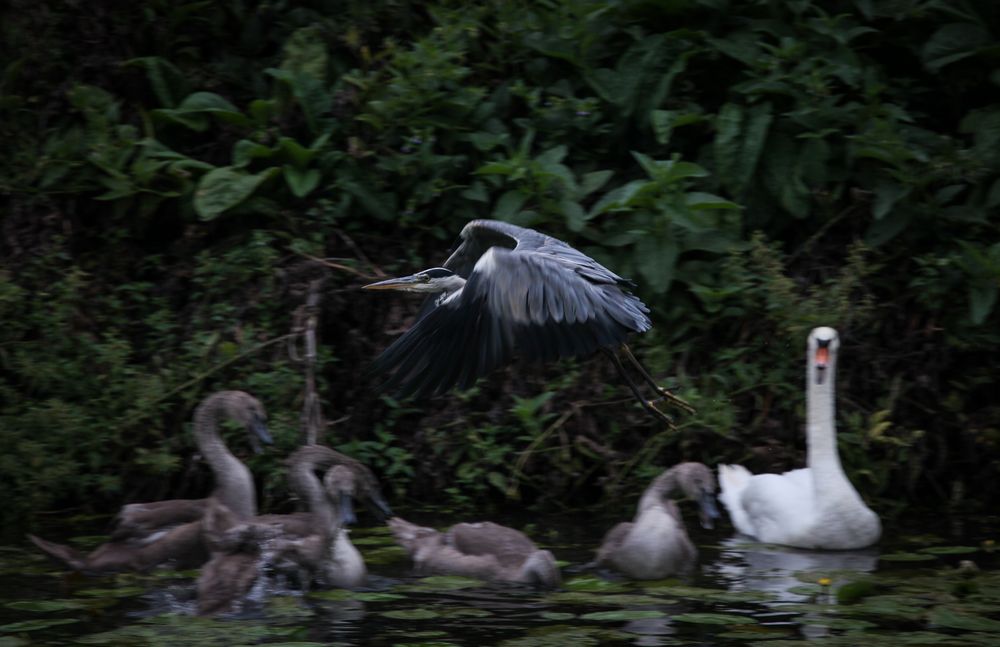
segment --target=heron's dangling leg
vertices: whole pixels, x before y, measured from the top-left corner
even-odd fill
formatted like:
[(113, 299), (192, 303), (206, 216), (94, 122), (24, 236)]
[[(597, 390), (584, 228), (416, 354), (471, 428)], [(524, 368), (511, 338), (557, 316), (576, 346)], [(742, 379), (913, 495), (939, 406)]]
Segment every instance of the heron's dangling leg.
[(676, 430), (676, 426), (671, 418), (654, 406), (653, 402), (645, 399), (639, 391), (638, 387), (628, 374), (620, 359), (615, 351), (610, 349), (603, 349), (611, 358), (616, 367), (638, 401), (648, 412), (664, 421), (670, 429)]
[(621, 349), (627, 357), (637, 369), (650, 386), (665, 399), (669, 402), (683, 409), (689, 413), (695, 413), (695, 409), (691, 405), (681, 398), (675, 395), (668, 390), (658, 385), (654, 379), (631, 351), (627, 344), (622, 344)]

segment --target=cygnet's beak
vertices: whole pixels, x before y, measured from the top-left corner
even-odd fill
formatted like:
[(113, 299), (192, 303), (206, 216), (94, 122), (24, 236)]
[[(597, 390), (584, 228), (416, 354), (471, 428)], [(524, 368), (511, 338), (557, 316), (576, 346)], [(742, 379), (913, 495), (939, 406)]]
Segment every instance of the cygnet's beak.
[(707, 491), (702, 493), (699, 502), (700, 509), (699, 514), (700, 521), (703, 528), (710, 529), (714, 528), (715, 519), (719, 518), (720, 514), (715, 501), (715, 494)]

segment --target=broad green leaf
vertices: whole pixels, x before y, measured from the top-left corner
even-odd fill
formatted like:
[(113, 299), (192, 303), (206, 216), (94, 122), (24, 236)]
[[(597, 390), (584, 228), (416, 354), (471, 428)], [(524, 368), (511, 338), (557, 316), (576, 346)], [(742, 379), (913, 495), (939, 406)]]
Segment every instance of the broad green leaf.
[(144, 68), (149, 82), (157, 98), (162, 106), (169, 108), (176, 106), (180, 98), (189, 94), (189, 83), (185, 75), (169, 61), (160, 57), (142, 57), (131, 59), (125, 62), (125, 66), (136, 66)]
[(975, 325), (979, 325), (983, 323), (992, 311), (995, 305), (1000, 285), (994, 283), (992, 284), (976, 284), (970, 285), (969, 290), (970, 307), (969, 314), (971, 322)]
[(891, 240), (908, 227), (913, 216), (913, 212), (904, 205), (890, 211), (887, 216), (873, 222), (869, 227), (864, 237), (865, 243), (873, 247), (877, 247)]
[(713, 143), (716, 167), (720, 180), (734, 195), (742, 195), (747, 189), (756, 169), (763, 150), (772, 118), (771, 104), (765, 102), (746, 109), (739, 105), (730, 103), (723, 106), (716, 118), (716, 127), (717, 133)]
[(260, 185), (280, 170), (275, 168), (255, 175), (250, 175), (239, 169), (232, 167), (220, 167), (205, 174), (201, 179), (195, 191), (194, 206), (196, 212), (202, 220), (211, 220), (228, 210), (239, 205), (252, 195)]
[(343, 179), (338, 182), (339, 187), (354, 197), (363, 208), (370, 214), (380, 220), (389, 221), (395, 219), (396, 215), (392, 206), (386, 202), (382, 195), (378, 194), (362, 183), (347, 179)]
[(295, 196), (300, 198), (304, 197), (314, 190), (318, 185), (321, 179), (321, 172), (317, 169), (300, 169), (296, 167), (285, 164), (282, 168), (285, 180), (289, 188)]
[(518, 190), (509, 190), (500, 197), (493, 211), (493, 217), (503, 220), (508, 219), (520, 211), (527, 200), (528, 196)]
[(979, 49), (992, 43), (993, 39), (985, 27), (977, 23), (968, 22), (944, 24), (934, 33), (923, 47), (922, 58), (928, 69), (934, 72), (949, 64), (976, 54)]
[(685, 202), (687, 206), (693, 209), (723, 209), (727, 210), (740, 209), (740, 205), (713, 194), (698, 192), (690, 192), (685, 195)]
[(636, 246), (636, 263), (640, 273), (644, 278), (655, 294), (665, 294), (673, 279), (676, 261), (679, 251), (676, 242), (656, 238), (652, 236), (648, 236), (639, 240)]
[(562, 200), (559, 205), (566, 222), (567, 228), (571, 231), (578, 232), (582, 230), (586, 222), (587, 214), (579, 204), (571, 200)]
[(253, 141), (244, 139), (238, 141), (234, 146), (232, 155), (233, 161), (233, 166), (240, 167), (244, 167), (248, 165), (255, 159), (265, 159), (274, 155), (274, 151), (269, 147)]
[(579, 185), (579, 193), (581, 198), (586, 196), (604, 186), (613, 175), (613, 171), (609, 170), (601, 170), (587, 173), (583, 176), (582, 180)]
[(902, 184), (898, 182), (888, 180), (884, 180), (876, 184), (874, 188), (874, 193), (875, 197), (872, 206), (872, 214), (875, 220), (881, 220), (892, 208), (899, 200), (907, 196), (911, 192), (911, 187)]

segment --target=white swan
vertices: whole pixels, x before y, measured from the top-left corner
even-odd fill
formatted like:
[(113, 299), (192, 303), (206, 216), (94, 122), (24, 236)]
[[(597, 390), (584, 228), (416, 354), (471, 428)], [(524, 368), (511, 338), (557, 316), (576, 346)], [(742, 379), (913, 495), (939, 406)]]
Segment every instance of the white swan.
[(734, 527), (740, 532), (766, 542), (805, 548), (842, 550), (861, 548), (875, 543), (882, 533), (879, 517), (867, 507), (843, 471), (837, 450), (835, 424), (835, 384), (837, 353), (839, 342), (837, 331), (828, 327), (818, 327), (808, 337), (807, 402), (807, 467), (782, 474), (752, 474), (741, 465), (719, 465), (720, 499), (728, 510)]

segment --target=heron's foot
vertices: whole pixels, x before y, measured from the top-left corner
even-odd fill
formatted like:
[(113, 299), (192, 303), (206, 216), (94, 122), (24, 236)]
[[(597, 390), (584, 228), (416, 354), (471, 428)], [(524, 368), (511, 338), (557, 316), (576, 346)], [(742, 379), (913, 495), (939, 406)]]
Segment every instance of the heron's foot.
[(665, 388), (656, 385), (656, 390), (661, 396), (665, 400), (671, 404), (680, 408), (690, 414), (694, 414), (696, 412), (695, 408), (686, 401)]
[(676, 431), (677, 428), (672, 418), (656, 407), (654, 401), (646, 400), (642, 399), (640, 402), (645, 409), (653, 415), (663, 421), (672, 431)]

